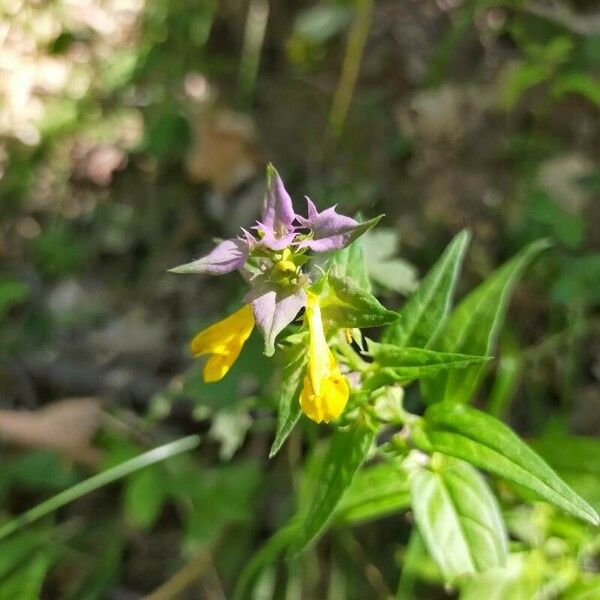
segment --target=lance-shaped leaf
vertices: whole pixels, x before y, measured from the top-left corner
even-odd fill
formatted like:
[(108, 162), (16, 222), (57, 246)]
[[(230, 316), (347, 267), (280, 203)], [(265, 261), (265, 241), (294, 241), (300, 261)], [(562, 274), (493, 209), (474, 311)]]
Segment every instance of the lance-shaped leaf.
[(299, 520), (292, 520), (272, 535), (245, 565), (237, 579), (235, 588), (232, 596), (233, 600), (245, 600), (251, 596), (250, 594), (252, 587), (256, 582), (262, 572), (272, 564), (276, 562), (280, 554), (282, 554), (297, 535), (299, 523)]
[(308, 359), (304, 343), (294, 347), (284, 368), (280, 391), (277, 428), (275, 438), (269, 453), (269, 458), (273, 458), (282, 446), (300, 418), (302, 412), (299, 402), (299, 398), (302, 388), (304, 375)]
[(363, 462), (373, 441), (374, 432), (363, 423), (356, 422), (346, 431), (338, 430), (333, 435), (318, 478), (314, 494), (306, 516), (300, 527), (299, 534), (292, 548), (293, 553), (300, 552), (317, 537), (330, 521), (341, 498), (352, 482), (354, 476)]
[(327, 277), (327, 293), (320, 300), (321, 311), (323, 320), (326, 325), (338, 328), (364, 328), (381, 326), (391, 322), (396, 319), (397, 313), (386, 309), (373, 295), (361, 288), (351, 279), (347, 277), (339, 277), (330, 273)]
[(494, 496), (483, 477), (472, 467), (464, 462), (440, 455), (434, 456), (435, 470), (421, 468), (412, 473), (410, 480), (413, 513), (421, 534), (430, 553), (440, 568), (446, 580), (451, 581), (460, 575), (470, 574), (505, 565), (507, 554), (507, 535), (498, 504)]
[(529, 447), (507, 426), (493, 417), (468, 406), (451, 402), (445, 402), (431, 405), (425, 413), (422, 427), (413, 428), (413, 440), (419, 448), (429, 453), (436, 452), (459, 458), (530, 490), (540, 498), (583, 520), (596, 525), (600, 524), (600, 519), (594, 509), (565, 483), (544, 460)]
[(412, 346), (425, 347), (434, 339), (436, 334), (443, 326), (450, 309), (456, 283), (470, 238), (469, 231), (462, 231), (453, 240), (398, 314), (398, 319), (388, 326), (383, 336), (383, 341), (402, 346)]
[[(504, 321), (510, 297), (523, 271), (541, 251), (549, 247), (549, 241), (539, 240), (531, 244), (502, 266), (466, 297), (452, 313), (434, 346), (436, 350), (448, 352), (466, 352), (482, 355), (492, 355), (497, 335)], [(475, 366), (460, 374), (451, 372), (441, 374), (427, 381), (423, 388), (425, 398), (430, 402), (449, 400), (457, 402), (468, 402), (474, 395), (481, 381), (482, 366)]]
[(598, 483), (600, 479), (600, 439), (589, 437), (568, 435), (563, 433), (547, 434), (542, 438), (531, 441), (531, 446), (537, 452), (555, 469), (564, 480), (568, 484), (593, 506), (596, 510), (600, 510), (600, 487)]
[(368, 339), (368, 353), (374, 360), (371, 374), (365, 385), (372, 388), (375, 382), (377, 386), (400, 382), (406, 383), (413, 380), (451, 369), (463, 369), (487, 361), (491, 357), (469, 355), (465, 354), (440, 352), (419, 348), (401, 347), (390, 344), (380, 344)]

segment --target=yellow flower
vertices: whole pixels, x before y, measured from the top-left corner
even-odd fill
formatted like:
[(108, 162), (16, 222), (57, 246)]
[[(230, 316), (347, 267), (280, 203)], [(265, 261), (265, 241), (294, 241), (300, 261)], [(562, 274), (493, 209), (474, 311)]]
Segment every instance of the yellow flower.
[(255, 322), (251, 307), (247, 305), (235, 313), (202, 331), (195, 336), (191, 343), (191, 350), (195, 357), (207, 354), (211, 355), (205, 365), (203, 371), (204, 381), (208, 383), (218, 381), (224, 377), (240, 354), (243, 345), (250, 335), (254, 326)]
[(300, 403), (303, 410), (308, 417), (317, 423), (330, 421), (338, 417), (342, 412), (347, 402), (349, 394), (349, 388), (347, 380), (341, 373), (335, 357), (327, 345), (322, 322), (318, 297), (308, 291), (307, 296), (306, 313), (309, 329), (309, 351), (308, 366), (304, 381), (304, 385), (300, 397)]

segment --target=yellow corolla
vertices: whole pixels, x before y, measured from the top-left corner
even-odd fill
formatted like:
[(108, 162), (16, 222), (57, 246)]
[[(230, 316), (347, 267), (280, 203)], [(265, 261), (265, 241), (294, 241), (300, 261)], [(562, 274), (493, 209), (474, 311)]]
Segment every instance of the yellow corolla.
[(255, 324), (253, 313), (249, 304), (223, 320), (212, 325), (195, 336), (191, 343), (191, 350), (195, 357), (207, 354), (211, 355), (205, 365), (203, 371), (204, 381), (208, 383), (218, 381), (224, 377), (240, 354), (243, 345), (250, 335)]
[(349, 394), (349, 387), (346, 378), (341, 374), (337, 361), (327, 344), (323, 328), (318, 297), (311, 292), (307, 293), (306, 316), (309, 328), (309, 344), (308, 365), (300, 398), (300, 405), (307, 416), (317, 423), (330, 421), (338, 417), (342, 412), (347, 402)]

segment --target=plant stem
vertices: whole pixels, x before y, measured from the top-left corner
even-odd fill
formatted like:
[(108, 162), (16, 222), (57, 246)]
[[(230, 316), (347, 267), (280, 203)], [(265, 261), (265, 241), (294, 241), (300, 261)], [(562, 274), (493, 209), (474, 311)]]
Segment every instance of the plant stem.
[(341, 136), (356, 84), (373, 16), (373, 0), (357, 0), (356, 5), (356, 15), (350, 30), (340, 78), (333, 100), (329, 120), (329, 131), (336, 140)]
[(336, 346), (337, 348), (346, 360), (347, 364), (353, 369), (362, 373), (369, 369), (371, 365), (362, 359), (347, 341), (341, 336), (336, 341)]
[(0, 527), (0, 540), (10, 535), (22, 527), (28, 525), (81, 497), (147, 466), (163, 461), (178, 454), (192, 450), (200, 444), (200, 436), (192, 435), (158, 447), (95, 475), (77, 484), (39, 504)]

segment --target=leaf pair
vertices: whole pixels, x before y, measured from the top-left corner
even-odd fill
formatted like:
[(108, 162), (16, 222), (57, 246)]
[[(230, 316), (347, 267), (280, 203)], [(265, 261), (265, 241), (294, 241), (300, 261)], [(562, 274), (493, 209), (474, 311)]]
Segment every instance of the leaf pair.
[[(383, 342), (402, 347), (422, 347), (446, 353), (486, 356), (491, 355), (499, 331), (504, 321), (509, 299), (516, 284), (525, 269), (540, 252), (550, 246), (547, 240), (535, 241), (506, 263), (462, 300), (455, 310), (450, 314), (454, 291), (470, 236), (464, 231), (456, 236), (400, 312), (397, 320), (388, 327), (383, 336)], [(470, 402), (480, 383), (484, 365), (480, 362), (460, 371), (446, 370), (427, 379), (422, 386), (424, 397), (430, 403), (446, 400), (457, 402)]]
[[(599, 525), (600, 519), (594, 509), (571, 489), (551, 468), (508, 427), (493, 417), (463, 404), (444, 402), (433, 405), (426, 411), (421, 427), (414, 430), (413, 439), (418, 448), (432, 455), (431, 462), (434, 468), (418, 469), (410, 476), (411, 502), (417, 524), (430, 553), (440, 568), (446, 580), (451, 581), (462, 575), (486, 571), (505, 565), (507, 557), (505, 527), (495, 499), (484, 479), (468, 462), (529, 490), (536, 496), (561, 508), (568, 513), (594, 525)], [(560, 462), (561, 449), (555, 447), (547, 451)], [(581, 445), (588, 447), (591, 441), (582, 440)]]

